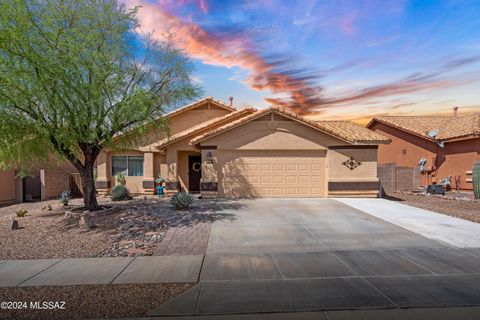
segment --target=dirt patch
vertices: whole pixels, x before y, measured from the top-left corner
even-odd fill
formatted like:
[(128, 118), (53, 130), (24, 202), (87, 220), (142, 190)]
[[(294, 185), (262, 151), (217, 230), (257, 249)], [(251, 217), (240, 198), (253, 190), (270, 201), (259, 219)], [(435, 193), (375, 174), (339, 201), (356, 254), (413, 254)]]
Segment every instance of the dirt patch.
[[(65, 208), (55, 200), (35, 203), (26, 203), (0, 208), (0, 259), (18, 259), (71, 258), (113, 256), (128, 256), (151, 255), (156, 247), (162, 240), (168, 226), (162, 217), (156, 214), (156, 209), (160, 202), (166, 202), (158, 199), (136, 199), (128, 202), (114, 203), (119, 209), (107, 214), (89, 213), (88, 218), (93, 227), (88, 229), (79, 228), (80, 215), (65, 215)], [(20, 229), (16, 230), (9, 230), (10, 222), (13, 217), (18, 221)], [(25, 217), (18, 218), (15, 212), (22, 209), (29, 211)], [(81, 206), (81, 200), (76, 198), (71, 204)], [(112, 205), (109, 200), (101, 200), (101, 205)], [(51, 206), (51, 211), (43, 211), (42, 207)]]
[(104, 318), (145, 317), (148, 312), (190, 288), (194, 284), (135, 284), (133, 285), (100, 285), (53, 287), (4, 288), (0, 288), (0, 301), (9, 301), (26, 302), (30, 308), (30, 302), (64, 302), (65, 309), (49, 310), (36, 310), (32, 309), (20, 310), (1, 310), (0, 319), (81, 319)]
[(480, 224), (480, 201), (473, 199), (473, 195), (469, 194), (462, 194), (448, 193), (444, 196), (438, 195), (415, 194), (403, 192), (397, 192), (389, 195), (388, 199), (401, 201), (405, 204), (439, 213), (475, 222)]

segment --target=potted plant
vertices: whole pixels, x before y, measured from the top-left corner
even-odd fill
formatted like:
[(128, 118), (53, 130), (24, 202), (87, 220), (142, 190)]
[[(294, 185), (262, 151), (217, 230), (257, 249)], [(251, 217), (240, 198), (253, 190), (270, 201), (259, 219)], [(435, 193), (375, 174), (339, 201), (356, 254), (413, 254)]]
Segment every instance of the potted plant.
[(116, 177), (116, 181), (120, 184), (124, 185), (126, 184), (126, 180), (125, 175), (123, 172), (119, 172), (114, 176)]
[(165, 184), (165, 179), (159, 175), (155, 180), (155, 184), (159, 186), (163, 186), (164, 182)]

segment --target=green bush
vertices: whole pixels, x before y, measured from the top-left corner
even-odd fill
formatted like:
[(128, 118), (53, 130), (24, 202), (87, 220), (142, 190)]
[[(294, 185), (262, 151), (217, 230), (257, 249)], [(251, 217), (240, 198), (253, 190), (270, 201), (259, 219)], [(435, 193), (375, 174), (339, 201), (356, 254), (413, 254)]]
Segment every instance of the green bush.
[(110, 194), (112, 200), (115, 201), (131, 200), (132, 198), (129, 191), (124, 185), (120, 184), (115, 186), (111, 189)]
[(188, 193), (184, 192), (176, 192), (172, 197), (170, 201), (175, 210), (185, 210), (189, 209), (190, 205), (193, 201), (193, 197)]
[(21, 210), (16, 211), (16, 216), (20, 218), (23, 217), (25, 217), (27, 215), (28, 211), (23, 209)]

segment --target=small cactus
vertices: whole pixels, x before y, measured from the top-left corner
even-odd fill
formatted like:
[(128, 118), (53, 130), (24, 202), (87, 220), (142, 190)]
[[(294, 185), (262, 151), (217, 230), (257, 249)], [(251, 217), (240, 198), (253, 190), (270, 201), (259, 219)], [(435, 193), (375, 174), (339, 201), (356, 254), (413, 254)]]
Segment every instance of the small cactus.
[(111, 189), (110, 194), (112, 200), (114, 201), (131, 200), (132, 198), (129, 191), (123, 184), (118, 184), (120, 185), (116, 185)]
[(473, 166), (472, 169), (472, 178), (474, 194), (475, 195), (475, 199), (480, 199), (480, 161), (476, 161)]
[(189, 193), (183, 192), (176, 192), (172, 197), (170, 201), (175, 210), (185, 210), (189, 209), (190, 204), (193, 202), (193, 198)]

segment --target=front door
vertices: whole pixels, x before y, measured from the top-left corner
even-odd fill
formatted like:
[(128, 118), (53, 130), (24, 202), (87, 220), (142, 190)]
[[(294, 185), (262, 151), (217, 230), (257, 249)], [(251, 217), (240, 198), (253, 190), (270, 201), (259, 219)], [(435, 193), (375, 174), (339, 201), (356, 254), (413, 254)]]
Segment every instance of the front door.
[(199, 192), (200, 190), (201, 168), (201, 156), (189, 156), (189, 192)]

